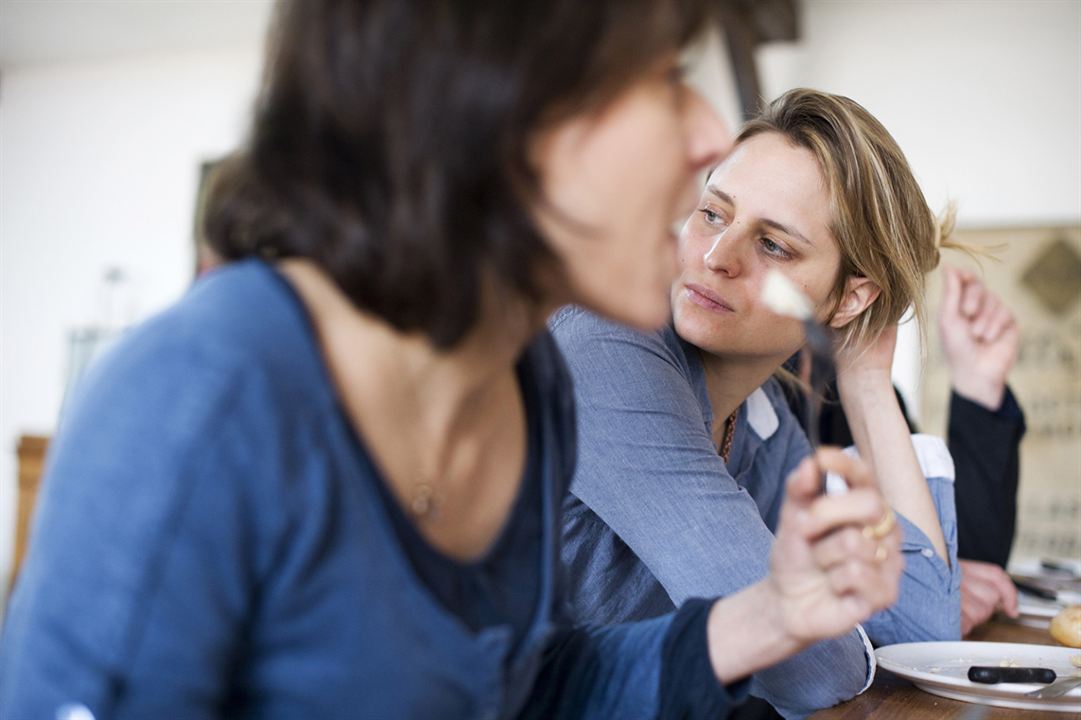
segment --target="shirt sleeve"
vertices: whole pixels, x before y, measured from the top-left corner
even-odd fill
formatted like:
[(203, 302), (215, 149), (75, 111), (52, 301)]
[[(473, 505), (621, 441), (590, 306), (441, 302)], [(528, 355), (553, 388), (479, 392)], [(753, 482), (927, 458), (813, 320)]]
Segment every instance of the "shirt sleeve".
[(1005, 566), (1009, 558), (1016, 527), (1020, 445), (1026, 429), (1023, 412), (1008, 387), (999, 410), (992, 411), (955, 393), (951, 395), (948, 429), (949, 448), (956, 467), (956, 490), (959, 554), (962, 558), (987, 562)]
[[(902, 529), (901, 551), (906, 559), (897, 602), (891, 607), (872, 616), (863, 625), (870, 639), (876, 646), (905, 642), (956, 640), (960, 638), (960, 572), (957, 560), (957, 524), (953, 484), (953, 463), (945, 444), (940, 438), (919, 434), (911, 437), (936, 510), (946, 545), (948, 562), (939, 556), (927, 535), (899, 512), (897, 516)], [(845, 452), (857, 454), (855, 447), (851, 445)]]
[[(949, 454), (954, 451), (952, 438), (949, 451), (938, 437), (913, 434), (913, 443), (935, 507), (947, 546), (948, 564), (940, 558), (926, 534), (903, 516), (897, 515), (903, 532), (902, 549), (906, 560), (897, 602), (893, 607), (874, 616), (865, 623), (866, 632), (875, 645), (909, 642), (960, 639), (960, 573), (957, 565), (960, 509), (963, 505), (960, 486), (961, 472), (957, 471), (957, 502), (954, 495), (954, 463)], [(823, 407), (822, 441), (826, 443), (851, 446), (853, 440), (834, 382), (829, 383), (826, 391), (828, 400)], [(788, 393), (787, 402), (799, 418), (803, 400), (801, 393)], [(894, 391), (905, 420), (911, 432), (916, 432), (901, 394), (895, 386)], [(855, 447), (849, 447), (851, 453), (856, 454)]]
[(649, 620), (604, 627), (581, 627), (556, 633), (548, 645), (534, 691), (521, 718), (613, 718), (666, 720), (727, 717), (730, 709), (746, 698), (748, 683), (745, 679), (724, 687), (715, 677), (709, 660), (706, 623), (712, 602), (695, 598), (674, 613)]
[(664, 642), (658, 718), (662, 720), (693, 717), (697, 715), (713, 718), (724, 717), (729, 706), (746, 698), (751, 682), (746, 679), (722, 687), (716, 678), (709, 657), (707, 624), (713, 601), (695, 598), (686, 602), (675, 615)]
[[(683, 369), (657, 336), (627, 330), (579, 310), (564, 312), (552, 326), (575, 382), (578, 419), (578, 463), (571, 492), (610, 527), (651, 572), (677, 607), (691, 597), (728, 595), (766, 577), (773, 538), (753, 498), (729, 475), (705, 428), (700, 407)], [(855, 696), (866, 685), (869, 663), (859, 632), (820, 643), (777, 666), (756, 674), (751, 690), (788, 716), (804, 715)]]
[(83, 394), (54, 444), (38, 510), (32, 544), (7, 617), (0, 662), (0, 716), (12, 718), (53, 718), (61, 708), (83, 709), (100, 718), (157, 717), (212, 718), (220, 712), (234, 639), (247, 607), (243, 573), (246, 529), (240, 497), (214, 478), (227, 471), (228, 457), (218, 452), (221, 433), (207, 432), (224, 408), (209, 397), (228, 403), (234, 378), (213, 368), (193, 369), (178, 349), (174, 357), (155, 364), (152, 378), (128, 354)]

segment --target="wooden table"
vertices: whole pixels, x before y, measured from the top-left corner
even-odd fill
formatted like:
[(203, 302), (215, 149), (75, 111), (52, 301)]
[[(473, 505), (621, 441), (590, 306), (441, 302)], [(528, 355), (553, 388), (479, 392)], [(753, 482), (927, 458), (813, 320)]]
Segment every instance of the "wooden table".
[[(1015, 720), (1073, 718), (1078, 716), (1067, 713), (999, 708), (952, 700), (927, 693), (917, 688), (909, 681), (879, 667), (874, 683), (866, 692), (850, 701), (814, 714), (811, 720), (862, 720), (869, 717), (878, 720), (948, 720), (954, 718), (962, 720)], [(973, 632), (966, 640), (979, 641), (1057, 645), (1045, 629), (1030, 628), (1003, 620), (993, 620)]]

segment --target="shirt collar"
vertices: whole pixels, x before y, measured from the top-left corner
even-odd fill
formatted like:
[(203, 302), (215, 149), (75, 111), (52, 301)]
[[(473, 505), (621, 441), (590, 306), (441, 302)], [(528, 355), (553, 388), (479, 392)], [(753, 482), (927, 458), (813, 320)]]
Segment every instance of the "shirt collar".
[(769, 398), (761, 386), (751, 394), (746, 401), (747, 418), (750, 425), (760, 439), (765, 440), (772, 436), (779, 427), (779, 418)]

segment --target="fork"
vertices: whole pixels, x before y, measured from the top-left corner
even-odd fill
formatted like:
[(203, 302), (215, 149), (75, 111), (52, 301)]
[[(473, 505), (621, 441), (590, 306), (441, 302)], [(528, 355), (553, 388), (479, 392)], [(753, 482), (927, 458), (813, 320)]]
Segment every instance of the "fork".
[(1062, 696), (1077, 687), (1081, 687), (1081, 676), (1076, 675), (1066, 678), (1060, 679), (1042, 688), (1029, 692), (1025, 693), (1026, 696), (1043, 699), (1054, 698)]
[[(830, 328), (819, 323), (814, 317), (812, 304), (794, 284), (785, 275), (774, 269), (769, 272), (763, 286), (761, 299), (769, 309), (780, 315), (797, 319), (803, 325), (805, 340), (801, 361), (801, 374), (805, 381), (804, 425), (812, 452), (818, 449), (820, 442), (820, 427), (821, 405), (826, 386), (836, 373), (835, 364), (835, 344), (834, 333)], [(826, 492), (826, 473), (821, 473), (821, 491)]]

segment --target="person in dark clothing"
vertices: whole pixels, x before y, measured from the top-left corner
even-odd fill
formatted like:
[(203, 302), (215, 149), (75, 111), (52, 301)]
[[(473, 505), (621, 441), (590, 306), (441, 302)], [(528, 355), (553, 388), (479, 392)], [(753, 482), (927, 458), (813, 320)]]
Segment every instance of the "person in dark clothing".
[[(945, 288), (939, 314), (940, 339), (950, 374), (951, 388), (947, 441), (956, 469), (955, 484), (958, 530), (958, 550), (962, 571), (962, 632), (965, 636), (999, 609), (1014, 617), (1017, 612), (1017, 592), (1004, 570), (1010, 554), (1016, 526), (1016, 498), (1019, 476), (1019, 449), (1026, 427), (1022, 410), (1006, 381), (1019, 350), (1019, 330), (1013, 314), (975, 275), (955, 268), (945, 267)], [(821, 442), (841, 446), (851, 445), (854, 441), (839, 401), (835, 381), (828, 385), (819, 421)], [(791, 385), (785, 385), (789, 403), (801, 423), (805, 422), (804, 395)], [(897, 396), (912, 432), (918, 432), (898, 391)], [(798, 370), (798, 355), (786, 365), (792, 371)]]

